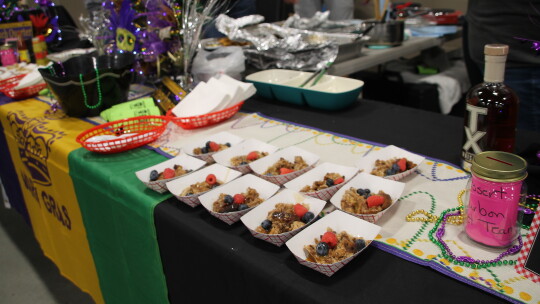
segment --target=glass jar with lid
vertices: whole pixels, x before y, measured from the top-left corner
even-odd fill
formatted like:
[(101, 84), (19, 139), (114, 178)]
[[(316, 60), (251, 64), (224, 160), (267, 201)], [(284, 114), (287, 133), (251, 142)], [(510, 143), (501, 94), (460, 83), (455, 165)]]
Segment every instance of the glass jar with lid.
[(525, 200), (527, 190), (524, 181), (527, 176), (527, 163), (523, 158), (511, 153), (499, 151), (487, 151), (475, 155), (471, 167), (471, 177), (467, 185), (468, 194), (464, 198), (465, 216), (464, 230), (468, 237), (474, 241), (492, 247), (508, 247), (515, 241), (519, 234), (523, 215), (518, 205)]

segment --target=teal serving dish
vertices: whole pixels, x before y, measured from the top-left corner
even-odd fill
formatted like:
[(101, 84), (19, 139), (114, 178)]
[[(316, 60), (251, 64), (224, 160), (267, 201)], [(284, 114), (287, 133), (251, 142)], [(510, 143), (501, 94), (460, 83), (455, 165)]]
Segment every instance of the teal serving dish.
[(343, 77), (325, 75), (318, 81), (316, 85), (312, 85), (312, 81), (302, 88), (300, 87), (313, 73), (290, 70), (273, 69), (254, 73), (247, 76), (246, 81), (253, 83), (257, 90), (257, 94), (263, 97), (297, 105), (332, 111), (344, 109), (358, 100), (358, 97), (362, 90), (364, 83), (360, 80)]

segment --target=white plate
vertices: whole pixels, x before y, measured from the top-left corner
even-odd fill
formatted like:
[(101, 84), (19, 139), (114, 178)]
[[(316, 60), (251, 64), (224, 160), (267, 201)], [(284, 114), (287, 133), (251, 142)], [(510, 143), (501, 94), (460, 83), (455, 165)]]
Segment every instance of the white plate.
[(425, 158), (419, 155), (410, 152), (392, 145), (390, 145), (377, 151), (372, 151), (366, 156), (361, 158), (355, 165), (358, 168), (364, 172), (369, 173), (373, 170), (376, 160), (387, 160), (395, 158), (405, 158), (409, 161), (411, 161), (417, 165), (417, 166), (401, 173), (383, 177), (385, 178), (395, 180), (399, 180), (406, 176), (410, 175), (418, 168)]
[(360, 173), (335, 193), (335, 195), (330, 199), (330, 203), (341, 210), (341, 201), (345, 192), (351, 187), (356, 188), (368, 189), (375, 194), (382, 190), (391, 197), (392, 203), (389, 207), (382, 211), (375, 214), (360, 214), (348, 213), (350, 214), (367, 221), (374, 223), (381, 217), (391, 208), (395, 205), (397, 201), (401, 196), (404, 190), (405, 184), (400, 182), (375, 176), (364, 172)]
[(274, 153), (278, 148), (272, 145), (263, 142), (256, 139), (247, 139), (240, 143), (227, 149), (220, 151), (216, 153), (212, 156), (214, 160), (218, 163), (223, 165), (234, 169), (240, 171), (245, 174), (251, 172), (251, 169), (248, 164), (244, 165), (237, 166), (233, 166), (230, 161), (233, 157), (245, 155), (252, 151), (266, 152), (270, 154)]
[(206, 83), (200, 82), (181, 102), (172, 109), (172, 112), (178, 117), (189, 117), (207, 114), (215, 111), (222, 103), (227, 103), (230, 96), (220, 90), (217, 90)]
[(206, 192), (203, 192), (188, 196), (181, 196), (180, 194), (189, 186), (198, 182), (203, 182), (209, 174), (214, 174), (217, 180), (225, 184), (239, 177), (241, 173), (237, 171), (218, 164), (214, 164), (186, 176), (177, 179), (167, 183), (166, 184), (167, 189), (179, 200), (192, 207), (197, 207), (200, 203), (198, 197)]
[(223, 144), (230, 143), (232, 148), (233, 147), (243, 141), (243, 138), (240, 137), (225, 131), (216, 133), (206, 137), (192, 140), (182, 148), (183, 152), (189, 155), (203, 160), (210, 164), (214, 162), (213, 155), (218, 152), (211, 152), (204, 154), (195, 155), (192, 151), (196, 148), (201, 148), (205, 146), (206, 142), (210, 141), (214, 141), (218, 144)]
[(135, 173), (138, 179), (142, 182), (149, 188), (157, 192), (162, 193), (167, 191), (166, 183), (179, 178), (183, 176), (179, 176), (168, 179), (157, 180), (155, 181), (150, 181), (150, 172), (155, 170), (159, 173), (163, 172), (167, 168), (173, 169), (174, 165), (180, 165), (186, 170), (191, 170), (196, 171), (204, 166), (206, 162), (196, 158), (189, 156), (185, 154), (180, 154), (173, 158), (148, 168), (138, 171)]
[(225, 213), (220, 213), (213, 211), (213, 204), (219, 197), (221, 193), (228, 194), (232, 196), (236, 194), (246, 192), (247, 188), (250, 187), (254, 189), (259, 193), (259, 197), (264, 201), (267, 200), (279, 190), (279, 186), (262, 179), (251, 174), (247, 174), (223, 186), (212, 190), (200, 196), (199, 199), (202, 205), (214, 216), (230, 225), (236, 222), (245, 214), (255, 208), (255, 207), (240, 211)]
[[(381, 227), (370, 223), (341, 211), (337, 210), (322, 218), (308, 227), (286, 242), (286, 245), (296, 258), (301, 264), (329, 276), (331, 276), (367, 248), (376, 237), (380, 231)], [(352, 255), (352, 256), (333, 264), (321, 264), (307, 261), (307, 256), (304, 250), (304, 246), (315, 244), (314, 243), (315, 238), (320, 240), (320, 236), (326, 232), (328, 227), (338, 233), (345, 231), (352, 236), (358, 238), (363, 238), (366, 242), (366, 247)]]
[[(250, 167), (256, 175), (264, 179), (279, 185), (282, 185), (308, 171), (314, 167), (319, 160), (319, 156), (315, 154), (294, 146), (290, 146), (249, 164)], [(294, 162), (295, 156), (301, 156), (308, 166), (304, 169), (281, 175), (265, 175), (264, 172), (278, 161), (282, 157), (290, 162)]]
[[(252, 211), (241, 217), (241, 220), (251, 233), (255, 237), (271, 243), (279, 247), (283, 245), (286, 241), (303, 229), (315, 220), (324, 207), (326, 202), (315, 198), (304, 196), (301, 194), (287, 189), (285, 189), (253, 209)], [(266, 234), (257, 232), (256, 229), (267, 217), (268, 213), (275, 208), (277, 203), (304, 204), (309, 204), (309, 211), (313, 213), (315, 217), (313, 220), (302, 227), (298, 229), (280, 234)]]
[(326, 201), (330, 199), (335, 193), (337, 191), (354, 176), (358, 173), (358, 169), (354, 167), (344, 166), (327, 162), (317, 166), (313, 169), (283, 185), (289, 189), (298, 192), (305, 186), (311, 186), (316, 181), (322, 180), (327, 173), (337, 173), (345, 177), (343, 183), (336, 185), (317, 191), (303, 193), (306, 195), (314, 197)]

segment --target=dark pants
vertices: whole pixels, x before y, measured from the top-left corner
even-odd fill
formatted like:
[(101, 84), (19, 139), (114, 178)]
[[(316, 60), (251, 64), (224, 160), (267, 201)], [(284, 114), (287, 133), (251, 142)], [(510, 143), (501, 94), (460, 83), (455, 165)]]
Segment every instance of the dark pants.
[(518, 128), (540, 132), (540, 69), (536, 67), (531, 67), (529, 68), (507, 68), (505, 74), (505, 78), (504, 82), (515, 91), (519, 98), (520, 102), (518, 121)]

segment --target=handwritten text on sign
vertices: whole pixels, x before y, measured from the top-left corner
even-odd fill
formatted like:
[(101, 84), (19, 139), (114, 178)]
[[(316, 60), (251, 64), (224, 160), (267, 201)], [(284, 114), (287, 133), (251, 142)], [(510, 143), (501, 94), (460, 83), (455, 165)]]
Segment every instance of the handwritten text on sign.
[(510, 245), (513, 241), (517, 234), (518, 207), (520, 199), (522, 181), (506, 183), (500, 182), (493, 182), (481, 179), (473, 175), (471, 184), (469, 204), (467, 210), (466, 234), (473, 239), (479, 242), (490, 246), (503, 247)]

